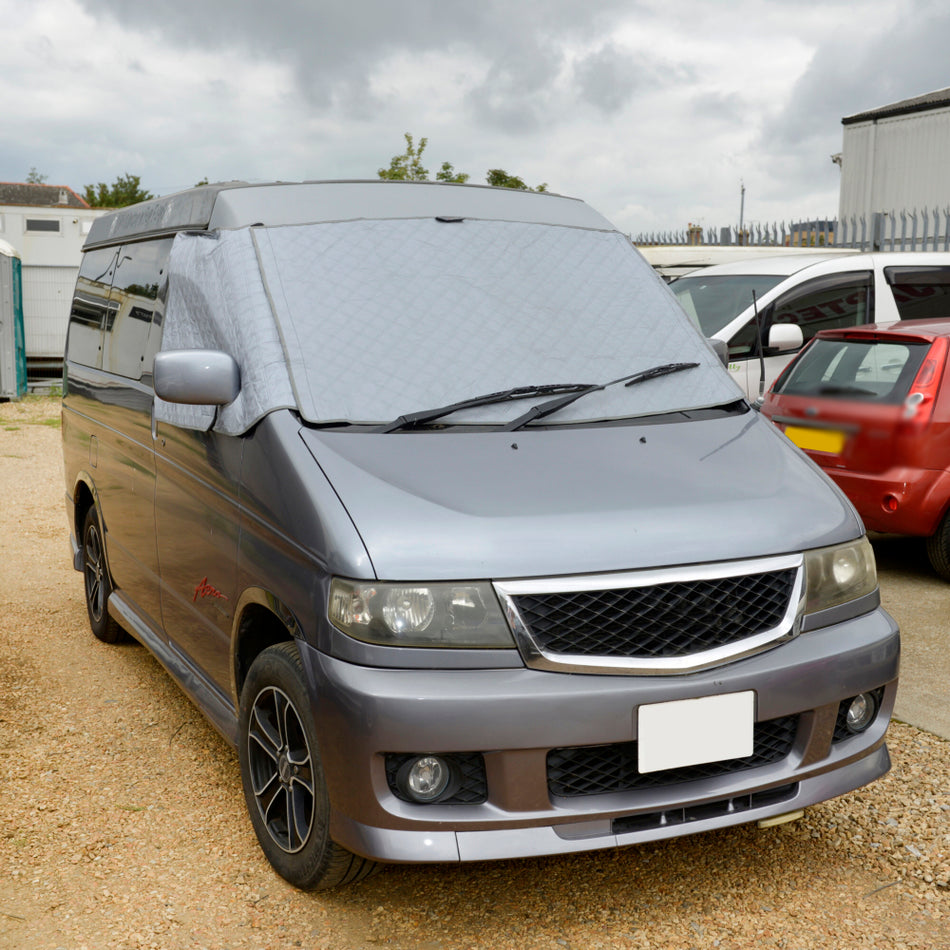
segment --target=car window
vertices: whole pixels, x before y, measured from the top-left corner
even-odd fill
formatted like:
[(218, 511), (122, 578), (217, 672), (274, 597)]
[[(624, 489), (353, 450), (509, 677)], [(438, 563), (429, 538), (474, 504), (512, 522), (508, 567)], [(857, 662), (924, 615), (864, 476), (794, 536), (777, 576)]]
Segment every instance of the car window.
[(895, 342), (818, 339), (803, 353), (776, 386), (775, 392), (780, 394), (817, 396), (893, 404), (899, 404), (904, 400), (930, 347), (928, 342)]
[(933, 266), (927, 267), (915, 267), (896, 266), (885, 268), (885, 277), (891, 289), (901, 320), (945, 318), (950, 317), (950, 267)]
[(108, 248), (85, 252), (82, 259), (70, 312), (67, 346), (68, 360), (92, 367), (101, 367), (102, 335), (109, 304), (109, 293), (117, 257), (116, 249)]
[(770, 313), (769, 324), (797, 324), (801, 330), (806, 343), (821, 330), (853, 327), (869, 322), (870, 291), (872, 274), (868, 271), (820, 278), (802, 285), (776, 301)]
[(156, 345), (150, 345), (153, 321), (173, 239), (168, 238), (122, 246), (117, 259), (105, 326), (103, 368), (128, 378), (139, 379), (144, 372), (150, 372)]
[(688, 315), (707, 337), (711, 337), (753, 304), (753, 292), (757, 299), (786, 278), (781, 275), (739, 275), (707, 276), (699, 275), (680, 278), (670, 284), (670, 288)]

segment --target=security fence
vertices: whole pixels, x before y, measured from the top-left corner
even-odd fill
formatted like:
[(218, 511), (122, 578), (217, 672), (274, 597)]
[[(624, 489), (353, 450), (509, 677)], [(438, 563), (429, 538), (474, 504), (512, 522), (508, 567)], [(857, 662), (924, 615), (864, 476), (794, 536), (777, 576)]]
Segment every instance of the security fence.
[(876, 213), (866, 216), (853, 216), (841, 219), (812, 220), (788, 224), (752, 224), (742, 227), (704, 228), (691, 224), (685, 230), (640, 234), (631, 238), (634, 244), (640, 246), (725, 246), (826, 247), (851, 248), (862, 251), (950, 251), (950, 207), (946, 208)]

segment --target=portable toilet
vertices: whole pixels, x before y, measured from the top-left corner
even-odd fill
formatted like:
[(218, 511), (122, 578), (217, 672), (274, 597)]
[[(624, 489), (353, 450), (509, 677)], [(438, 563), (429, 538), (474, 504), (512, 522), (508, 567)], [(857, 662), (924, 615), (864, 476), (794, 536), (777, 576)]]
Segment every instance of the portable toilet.
[(0, 240), (0, 399), (19, 398), (27, 392), (27, 371), (22, 299), (22, 274), (19, 253), (8, 243)]

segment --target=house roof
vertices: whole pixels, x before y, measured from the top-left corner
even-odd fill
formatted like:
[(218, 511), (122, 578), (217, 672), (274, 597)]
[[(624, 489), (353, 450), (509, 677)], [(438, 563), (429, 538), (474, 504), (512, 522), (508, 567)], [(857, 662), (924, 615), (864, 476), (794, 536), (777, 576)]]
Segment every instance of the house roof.
[(0, 206), (25, 206), (49, 208), (63, 208), (86, 209), (90, 207), (87, 202), (69, 187), (43, 184), (21, 183), (0, 183)]
[(950, 107), (950, 88), (946, 88), (880, 107), (876, 109), (849, 116), (842, 119), (842, 124), (847, 125), (876, 120), (912, 113), (921, 112)]

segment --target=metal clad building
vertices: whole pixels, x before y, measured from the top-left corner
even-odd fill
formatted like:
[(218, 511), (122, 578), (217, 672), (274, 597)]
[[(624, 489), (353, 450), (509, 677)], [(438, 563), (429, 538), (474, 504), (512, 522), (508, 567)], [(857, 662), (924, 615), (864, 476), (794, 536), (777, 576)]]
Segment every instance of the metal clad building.
[(839, 211), (839, 220), (885, 212), (945, 209), (950, 203), (950, 164), (946, 161), (950, 150), (950, 87), (844, 118)]

